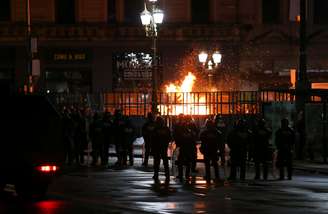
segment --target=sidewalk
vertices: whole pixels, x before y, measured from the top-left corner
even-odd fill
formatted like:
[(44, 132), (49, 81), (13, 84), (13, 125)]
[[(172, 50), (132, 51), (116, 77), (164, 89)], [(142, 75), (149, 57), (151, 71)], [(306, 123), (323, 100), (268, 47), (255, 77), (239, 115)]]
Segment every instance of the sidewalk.
[(293, 164), (294, 169), (299, 170), (300, 170), (313, 173), (322, 174), (328, 175), (328, 164), (325, 164), (321, 162), (307, 161), (297, 161), (295, 160)]

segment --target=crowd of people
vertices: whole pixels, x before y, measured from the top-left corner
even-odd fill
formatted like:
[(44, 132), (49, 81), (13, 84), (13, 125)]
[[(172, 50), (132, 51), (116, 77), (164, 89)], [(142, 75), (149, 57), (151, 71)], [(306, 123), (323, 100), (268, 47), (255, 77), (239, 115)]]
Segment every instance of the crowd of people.
[[(198, 126), (190, 115), (178, 115), (169, 128), (163, 117), (149, 113), (140, 133), (144, 140), (144, 156), (142, 165), (148, 168), (149, 156), (153, 157), (154, 180), (158, 182), (161, 159), (163, 163), (166, 181), (170, 180), (168, 149), (170, 143), (174, 142), (177, 159), (172, 163), (177, 165), (178, 173), (177, 178), (182, 181), (191, 179), (191, 175), (197, 174), (197, 145), (200, 144), (199, 150), (204, 157), (205, 171), (205, 180), (211, 183), (211, 167), (214, 167), (214, 180), (220, 180), (219, 164), (231, 166), (229, 180), (236, 180), (238, 172), (240, 181), (246, 179), (246, 168), (247, 162), (253, 162), (255, 167), (255, 179), (268, 179), (269, 162), (273, 159), (273, 148), (270, 142), (272, 131), (267, 127), (265, 119), (258, 119), (251, 124), (244, 119), (237, 119), (230, 129), (222, 116), (209, 117), (206, 121), (204, 126)], [(115, 146), (115, 151), (117, 158), (115, 166), (134, 166), (134, 158), (133, 143), (138, 136), (137, 131), (129, 117), (124, 116), (120, 110), (116, 110), (113, 115), (109, 113), (100, 114), (96, 112), (92, 115), (81, 109), (74, 108), (68, 109), (63, 109), (64, 133), (68, 164), (84, 164), (84, 153), (90, 141), (92, 146), (92, 165), (96, 165), (99, 159), (102, 165), (108, 165), (108, 151), (111, 144)], [(280, 128), (275, 133), (275, 148), (277, 152), (277, 164), (280, 174), (280, 179), (285, 179), (285, 167), (287, 167), (287, 178), (292, 180), (292, 155), (295, 139), (295, 133), (289, 126), (289, 119), (282, 119)], [(228, 147), (230, 159), (226, 160), (227, 151)]]

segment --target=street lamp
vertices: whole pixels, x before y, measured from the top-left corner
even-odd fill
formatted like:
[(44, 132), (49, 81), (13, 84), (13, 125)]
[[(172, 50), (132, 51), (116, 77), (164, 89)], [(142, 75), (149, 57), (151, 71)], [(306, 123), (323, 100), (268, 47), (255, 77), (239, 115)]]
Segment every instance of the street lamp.
[(152, 108), (151, 106), (152, 113), (157, 113), (157, 92), (158, 76), (157, 67), (158, 63), (157, 54), (157, 43), (158, 29), (158, 25), (162, 24), (163, 23), (164, 15), (163, 11), (158, 8), (156, 2), (157, 4), (157, 0), (148, 0), (151, 6), (150, 10), (147, 9), (147, 6), (145, 2), (144, 7), (144, 11), (141, 12), (140, 16), (142, 24), (145, 28), (146, 34), (146, 36), (152, 38), (153, 44), (153, 49), (152, 70)]
[(212, 81), (214, 69), (215, 67), (216, 69), (221, 62), (222, 58), (222, 56), (219, 51), (214, 51), (211, 55), (211, 57), (208, 57), (208, 53), (204, 51), (203, 51), (198, 54), (198, 59), (201, 64), (202, 62), (203, 67), (207, 73), (209, 80), (209, 86), (211, 90), (212, 88)]

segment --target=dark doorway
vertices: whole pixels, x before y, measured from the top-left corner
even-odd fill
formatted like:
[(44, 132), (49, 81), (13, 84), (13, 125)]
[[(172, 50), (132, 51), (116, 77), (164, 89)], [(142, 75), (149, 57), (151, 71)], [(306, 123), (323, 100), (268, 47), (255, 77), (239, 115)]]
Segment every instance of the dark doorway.
[(46, 83), (45, 87), (46, 91), (53, 93), (61, 93), (65, 92), (68, 93), (90, 93), (91, 91), (91, 80), (92, 82), (91, 70), (80, 69), (76, 69), (72, 68), (73, 69), (55, 69), (47, 70), (45, 73), (45, 77)]

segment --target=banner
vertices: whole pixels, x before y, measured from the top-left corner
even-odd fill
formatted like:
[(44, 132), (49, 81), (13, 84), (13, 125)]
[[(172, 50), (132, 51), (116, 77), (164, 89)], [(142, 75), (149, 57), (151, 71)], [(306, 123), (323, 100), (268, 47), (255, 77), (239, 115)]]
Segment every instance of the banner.
[(113, 54), (113, 85), (114, 89), (129, 89), (133, 90), (138, 89), (146, 89), (150, 88), (151, 81), (152, 77), (152, 58), (151, 54), (147, 53), (139, 52), (132, 52), (128, 53)]

